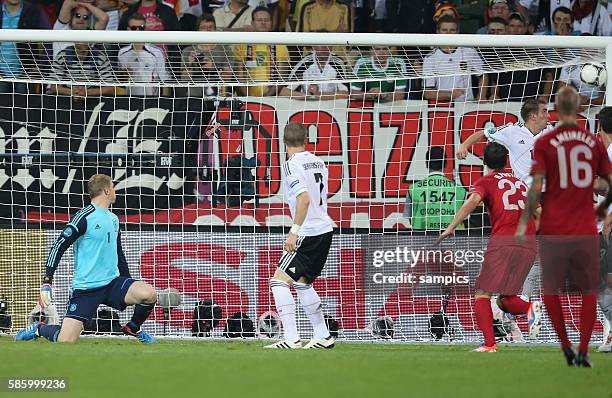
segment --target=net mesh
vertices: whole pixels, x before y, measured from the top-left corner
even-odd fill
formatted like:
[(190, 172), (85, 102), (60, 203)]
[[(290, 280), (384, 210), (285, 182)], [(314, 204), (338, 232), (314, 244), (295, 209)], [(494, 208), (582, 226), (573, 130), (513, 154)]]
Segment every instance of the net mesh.
[[(4, 225), (0, 232), (0, 295), (6, 296), (13, 319), (12, 332), (24, 325), (36, 303), (46, 257), (64, 224), (88, 202), (86, 182), (93, 173), (111, 174), (119, 197), (113, 209), (125, 226), (123, 245), (132, 274), (152, 284), (158, 290), (177, 288), (182, 303), (166, 312), (159, 306), (143, 327), (157, 335), (192, 336), (193, 309), (201, 300), (212, 300), (222, 308), (222, 317), (209, 336), (221, 337), (228, 317), (240, 311), (252, 319), (259, 337), (275, 336), (260, 318), (275, 310), (268, 282), (281, 255), (285, 229), (292, 224), (281, 182), (281, 168), (286, 156), (281, 132), (287, 123), (299, 121), (308, 127), (307, 150), (321, 157), (329, 168), (328, 211), (337, 229), (325, 271), (314, 285), (323, 299), (324, 312), (339, 322), (339, 337), (351, 340), (369, 340), (387, 336), (385, 316), (394, 321), (394, 341), (479, 341), (469, 289), (439, 289), (425, 294), (397, 285), (373, 285), (372, 254), (379, 248), (425, 247), (449, 220), (438, 211), (431, 222), (418, 226), (405, 210), (409, 186), (430, 176), (425, 156), (432, 147), (442, 148), (445, 163), (441, 174), (458, 183), (449, 215), (461, 205), (467, 188), (483, 174), (482, 153), (485, 142), (474, 144), (465, 160), (454, 156), (460, 144), (475, 131), (521, 121), (520, 104), (529, 98), (551, 101), (558, 87), (568, 83), (577, 87), (582, 99), (580, 122), (592, 130), (606, 87), (585, 83), (579, 78), (582, 64), (604, 62), (603, 49), (449, 48), (369, 46), (294, 46), (274, 45), (169, 44), (17, 43), (20, 63), (4, 66), (13, 71), (0, 82), (0, 216)], [(490, 227), (482, 205), (465, 222), (460, 233), (475, 239), (456, 244), (466, 250), (483, 250)], [(63, 256), (54, 283), (54, 302), (61, 316), (67, 309), (74, 258), (71, 249)], [(525, 319), (514, 320), (498, 312), (496, 317), (506, 328), (508, 340), (521, 341), (527, 326)], [(576, 333), (574, 298), (565, 297), (564, 307)], [(536, 342), (551, 342), (556, 338), (548, 320)], [(309, 321), (300, 308), (297, 319), (304, 338), (310, 335)], [(540, 295), (537, 271), (529, 276), (533, 286), (524, 293), (536, 298)], [(431, 317), (442, 310), (449, 323), (432, 330)], [(468, 268), (455, 267), (452, 271), (475, 279), (480, 263)], [(130, 318), (130, 308), (119, 315), (122, 323)], [(550, 105), (551, 122), (557, 118)]]

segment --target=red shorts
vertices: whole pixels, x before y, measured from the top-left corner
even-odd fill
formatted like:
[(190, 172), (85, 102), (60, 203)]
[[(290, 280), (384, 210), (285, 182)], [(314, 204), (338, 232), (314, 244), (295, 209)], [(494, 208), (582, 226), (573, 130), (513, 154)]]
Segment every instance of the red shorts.
[(534, 263), (536, 255), (536, 251), (534, 247), (511, 246), (496, 246), (487, 248), (481, 270), (475, 284), (475, 288), (486, 292), (497, 293), (504, 295), (512, 295), (521, 294), (524, 282)]
[(599, 286), (599, 268), (600, 258), (599, 237), (595, 235), (573, 236), (547, 236), (540, 236), (540, 252), (543, 294), (597, 294)]

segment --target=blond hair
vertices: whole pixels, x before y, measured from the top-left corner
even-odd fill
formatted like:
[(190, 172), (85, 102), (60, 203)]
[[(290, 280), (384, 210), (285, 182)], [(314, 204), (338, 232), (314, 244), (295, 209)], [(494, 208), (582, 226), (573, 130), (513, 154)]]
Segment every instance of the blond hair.
[(305, 142), (307, 131), (303, 124), (297, 122), (293, 122), (286, 125), (284, 129), (283, 141), (287, 147), (301, 147), (305, 145)]
[(575, 116), (578, 110), (579, 105), (580, 105), (578, 92), (571, 86), (565, 86), (558, 91), (556, 95), (555, 102), (556, 108), (559, 115), (568, 116)]
[(103, 190), (112, 187), (112, 180), (110, 176), (103, 174), (94, 174), (88, 181), (87, 188), (91, 199), (92, 199), (100, 195), (105, 191)]

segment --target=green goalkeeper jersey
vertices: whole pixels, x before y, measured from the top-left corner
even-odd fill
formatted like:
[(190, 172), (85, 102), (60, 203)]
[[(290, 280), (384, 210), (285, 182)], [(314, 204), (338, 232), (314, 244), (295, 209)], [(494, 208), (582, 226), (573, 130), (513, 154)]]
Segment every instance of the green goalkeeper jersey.
[(406, 73), (406, 66), (403, 60), (399, 58), (393, 57), (388, 58), (385, 66), (381, 68), (376, 65), (372, 57), (366, 57), (358, 60), (354, 68), (354, 73), (357, 78), (365, 79), (388, 78), (398, 78), (393, 80), (375, 80), (364, 82), (355, 82), (351, 83), (351, 89), (367, 92), (374, 88), (379, 88), (382, 93), (391, 93), (399, 89), (403, 89), (407, 86)]
[(466, 189), (458, 184), (454, 181), (445, 177), (442, 173), (434, 172), (424, 179), (416, 182), (409, 187), (404, 215), (411, 218), (412, 228), (418, 230), (444, 230), (452, 221), (456, 213), (462, 205), (466, 197)]

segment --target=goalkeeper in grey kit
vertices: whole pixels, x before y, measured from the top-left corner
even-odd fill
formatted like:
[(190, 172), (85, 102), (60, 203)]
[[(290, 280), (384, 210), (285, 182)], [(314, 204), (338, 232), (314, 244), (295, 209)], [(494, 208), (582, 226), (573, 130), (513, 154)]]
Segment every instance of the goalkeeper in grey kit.
[[(335, 340), (330, 334), (323, 315), (321, 301), (312, 284), (320, 274), (326, 262), (332, 241), (333, 223), (327, 213), (328, 171), (324, 162), (316, 156), (304, 149), (307, 135), (306, 127), (299, 123), (291, 123), (285, 126), (283, 140), (285, 144), (288, 160), (283, 165), (283, 182), (293, 221), (293, 225), (284, 243), (284, 250), (270, 284), (277, 310), (283, 326), (284, 340), (269, 345), (264, 348), (293, 349), (333, 348)], [(313, 326), (314, 337), (303, 347), (297, 330), (295, 301), (290, 289), (290, 285), (294, 286), (301, 305)]]
[(52, 295), (52, 279), (63, 254), (72, 244), (74, 248), (74, 273), (72, 283), (72, 290), (66, 314), (61, 325), (48, 325), (41, 322), (32, 323), (16, 335), (15, 340), (20, 341), (34, 340), (42, 336), (53, 342), (73, 342), (78, 340), (85, 322), (89, 321), (95, 315), (99, 305), (104, 304), (121, 311), (128, 306), (134, 306), (134, 312), (130, 321), (123, 326), (123, 333), (137, 338), (144, 343), (151, 343), (156, 340), (140, 327), (152, 312), (156, 301), (156, 292), (152, 286), (131, 277), (122, 247), (118, 217), (108, 209), (115, 202), (116, 196), (111, 177), (103, 174), (96, 174), (89, 179), (88, 186), (91, 203), (76, 213), (65, 227), (48, 255), (45, 274), (39, 300), (42, 309), (51, 303)]

